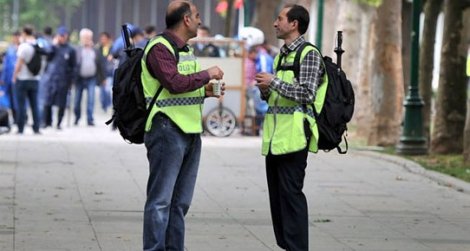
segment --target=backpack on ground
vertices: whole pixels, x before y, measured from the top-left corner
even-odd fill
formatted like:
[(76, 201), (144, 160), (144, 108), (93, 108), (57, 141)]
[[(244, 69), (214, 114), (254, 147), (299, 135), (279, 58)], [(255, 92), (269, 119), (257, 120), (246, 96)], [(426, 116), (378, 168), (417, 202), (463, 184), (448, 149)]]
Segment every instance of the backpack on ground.
[[(141, 61), (144, 56), (145, 49), (129, 47), (129, 36), (127, 27), (123, 27), (123, 34), (126, 41), (126, 51), (127, 57), (123, 63), (115, 70), (114, 75), (112, 92), (113, 108), (113, 113), (112, 118), (105, 124), (113, 123), (113, 126), (118, 129), (125, 141), (129, 143), (140, 144), (144, 143), (145, 126), (147, 119), (154, 104), (163, 87), (160, 86), (148, 107), (145, 99), (141, 77), (142, 68)], [(175, 52), (176, 61), (178, 62), (179, 58), (178, 50), (175, 44), (169, 39), (165, 37), (172, 45)], [(163, 33), (157, 36), (165, 36)]]
[(45, 56), (47, 54), (37, 43), (35, 44), (31, 44), (31, 45), (34, 49), (34, 53), (31, 59), (26, 65), (30, 72), (35, 76), (39, 74), (42, 68), (43, 56)]
[[(321, 112), (318, 114), (314, 107), (313, 108), (314, 114), (319, 132), (318, 149), (326, 151), (329, 151), (336, 148), (339, 154), (346, 154), (348, 149), (347, 137), (347, 123), (351, 120), (354, 110), (355, 99), (353, 89), (351, 83), (347, 78), (345, 73), (338, 64), (334, 63), (330, 57), (326, 56), (321, 56), (323, 60), (325, 69), (325, 73), (328, 77), (328, 84), (326, 92), (325, 99)], [(313, 46), (321, 54), (320, 50), (310, 43), (306, 42), (298, 48), (294, 61), (294, 75), (297, 80), (299, 76), (300, 66), (300, 56), (304, 48), (308, 45)], [(339, 146), (344, 138), (346, 149), (342, 150), (340, 146)]]

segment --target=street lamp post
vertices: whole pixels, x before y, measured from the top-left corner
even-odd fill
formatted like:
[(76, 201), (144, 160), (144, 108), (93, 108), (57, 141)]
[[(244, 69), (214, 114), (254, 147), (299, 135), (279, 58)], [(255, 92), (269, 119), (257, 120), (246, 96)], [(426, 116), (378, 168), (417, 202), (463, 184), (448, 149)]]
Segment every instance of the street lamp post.
[(318, 0), (317, 5), (318, 3), (317, 25), (316, 44), (317, 48), (321, 51), (322, 47), (322, 36), (323, 22), (324, 4), (324, 0)]
[(411, 66), (409, 90), (408, 95), (404, 103), (405, 111), (404, 123), (402, 133), (398, 144), (396, 148), (397, 153), (408, 155), (419, 155), (427, 153), (427, 146), (426, 139), (424, 136), (423, 131), (422, 108), (424, 104), (419, 94), (418, 79), (419, 55), (419, 35), (421, 3), (421, 0), (413, 0), (412, 32), (411, 39)]

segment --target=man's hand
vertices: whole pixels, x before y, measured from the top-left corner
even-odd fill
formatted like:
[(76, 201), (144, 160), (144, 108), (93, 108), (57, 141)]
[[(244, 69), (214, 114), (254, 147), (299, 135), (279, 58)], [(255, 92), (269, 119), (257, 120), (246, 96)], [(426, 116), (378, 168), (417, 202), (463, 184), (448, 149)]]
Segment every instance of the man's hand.
[(261, 90), (265, 90), (268, 89), (270, 84), (274, 78), (274, 75), (268, 73), (262, 72), (257, 74), (256, 73), (255, 79), (257, 83), (256, 86), (258, 86)]
[(216, 80), (222, 79), (224, 74), (222, 70), (217, 66), (214, 66), (208, 69), (207, 70), (209, 74), (211, 80), (212, 79), (218, 79)]
[(224, 95), (225, 93), (225, 83), (223, 82), (221, 86), (221, 95), (214, 95), (213, 90), (213, 84), (214, 83), (210, 82), (205, 85), (205, 96), (208, 97), (217, 97), (217, 98)]

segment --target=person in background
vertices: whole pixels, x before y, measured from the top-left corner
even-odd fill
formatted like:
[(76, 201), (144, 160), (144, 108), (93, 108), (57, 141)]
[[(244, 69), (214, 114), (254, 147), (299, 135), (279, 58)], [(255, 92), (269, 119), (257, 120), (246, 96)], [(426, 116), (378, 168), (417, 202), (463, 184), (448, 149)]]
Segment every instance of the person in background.
[[(259, 73), (263, 72), (268, 73), (274, 73), (273, 66), (273, 57), (268, 53), (261, 43), (260, 45), (256, 45), (257, 52), (257, 56), (255, 62), (256, 68), (256, 72)], [(252, 96), (254, 101), (256, 116), (256, 123), (258, 130), (254, 133), (258, 136), (260, 133), (260, 128), (262, 128), (264, 117), (268, 109), (268, 105), (266, 101), (262, 100), (260, 92), (258, 88), (251, 88)]]
[(93, 32), (87, 28), (82, 28), (79, 33), (80, 43), (76, 50), (77, 60), (76, 88), (74, 109), (75, 119), (74, 125), (78, 125), (81, 115), (81, 104), (83, 91), (86, 90), (87, 96), (87, 103), (86, 107), (87, 121), (88, 126), (94, 126), (94, 110), (95, 90), (96, 84), (103, 85), (105, 82), (105, 77), (102, 54), (94, 47), (93, 40)]
[(100, 35), (100, 42), (98, 46), (98, 50), (101, 55), (103, 62), (104, 69), (106, 78), (103, 84), (100, 85), (100, 100), (101, 106), (104, 112), (107, 112), (107, 110), (112, 104), (112, 91), (113, 81), (114, 65), (113, 58), (111, 54), (112, 42), (110, 34), (106, 32), (102, 32)]
[(37, 102), (39, 80), (42, 73), (34, 74), (30, 71), (27, 65), (33, 58), (35, 51), (33, 46), (36, 42), (36, 39), (34, 35), (34, 27), (27, 25), (22, 28), (21, 43), (18, 48), (17, 55), (17, 59), (12, 77), (12, 81), (16, 86), (18, 102), (18, 111), (17, 118), (18, 134), (23, 134), (26, 118), (26, 102), (29, 101), (30, 106), (33, 118), (33, 124), (32, 126), (34, 134), (40, 134), (40, 126), (38, 106), (38, 100)]
[[(50, 26), (46, 26), (43, 30), (43, 34), (37, 37), (37, 43), (47, 55), (52, 54), (53, 46), (53, 31)], [(42, 126), (44, 126), (43, 122), (44, 120), (43, 116), (46, 96), (46, 88), (47, 84), (44, 82), (48, 80), (46, 78), (44, 73), (39, 80), (38, 97), (38, 104), (39, 118), (41, 122)], [(50, 58), (47, 56), (43, 57), (44, 63), (47, 68), (47, 62)]]
[(256, 83), (255, 78), (256, 72), (256, 66), (257, 50), (256, 46), (251, 46), (248, 50), (247, 56), (244, 60), (245, 75), (246, 93), (246, 116), (255, 117), (255, 111), (253, 95), (253, 89), (259, 89), (255, 85)]
[[(208, 57), (220, 57), (219, 48), (212, 43), (208, 42), (199, 42), (195, 44), (194, 48), (194, 52), (195, 56)], [(205, 26), (200, 26), (197, 31), (197, 38), (208, 38), (211, 36), (209, 27)]]
[[(128, 31), (130, 35), (130, 41), (132, 45), (133, 46), (137, 48), (144, 48), (147, 43), (148, 40), (145, 38), (144, 33), (139, 27), (131, 24), (127, 24)], [(125, 49), (125, 45), (122, 36), (119, 36), (114, 42), (112, 47), (111, 48), (111, 54), (116, 61), (117, 61), (117, 65), (121, 65), (127, 58), (127, 55), (124, 50)]]
[(21, 33), (17, 31), (12, 33), (11, 42), (6, 51), (3, 62), (0, 80), (0, 84), (4, 86), (4, 90), (7, 97), (10, 109), (13, 119), (15, 124), (17, 120), (18, 108), (18, 101), (16, 93), (16, 89), (13, 83), (12, 79), (15, 66), (17, 59), (17, 55), (16, 55), (18, 48), (20, 44)]
[[(201, 151), (202, 115), (204, 98), (214, 96), (212, 87), (211, 79), (222, 79), (223, 73), (219, 67), (215, 66), (205, 70), (201, 70), (196, 58), (193, 54), (191, 47), (187, 45), (188, 40), (196, 36), (198, 27), (201, 23), (200, 16), (196, 6), (191, 1), (176, 0), (169, 3), (165, 18), (167, 28), (162, 35), (152, 39), (145, 51), (147, 55), (146, 61), (142, 61), (142, 80), (145, 98), (151, 100), (161, 85), (163, 88), (147, 119), (144, 139), (149, 165), (149, 176), (147, 186), (147, 198), (144, 211), (143, 244), (143, 251), (184, 250), (185, 218), (192, 200), (199, 164)], [(179, 62), (175, 56), (175, 50), (179, 51)]]
[(44, 125), (45, 128), (52, 126), (53, 119), (52, 116), (52, 107), (54, 106), (58, 107), (56, 126), (58, 130), (62, 129), (61, 125), (65, 112), (69, 91), (75, 77), (76, 65), (76, 53), (73, 47), (69, 45), (68, 38), (69, 40), (69, 32), (67, 28), (61, 25), (56, 31), (56, 34), (53, 40), (53, 45), (52, 50), (46, 71), (44, 76), (45, 90), (46, 95), (43, 115)]
[[(325, 94), (326, 88), (317, 88), (322, 83), (324, 71), (321, 55), (313, 46), (307, 45), (302, 51), (298, 51), (299, 47), (306, 42), (304, 36), (309, 24), (309, 13), (303, 6), (290, 4), (283, 7), (274, 24), (277, 38), (284, 40), (284, 44), (275, 60), (275, 75), (266, 72), (258, 73), (255, 78), (264, 98), (268, 100), (269, 108), (264, 120), (263, 128), (262, 153), (265, 157), (266, 170), (272, 221), (277, 244), (282, 249), (293, 251), (308, 251), (309, 227), (307, 200), (302, 190), (304, 182), (308, 152), (318, 152), (317, 140), (318, 129), (313, 116), (313, 106), (318, 89), (320, 97)], [(298, 79), (294, 78), (293, 72), (287, 67), (293, 64), (296, 53), (301, 53), (300, 70)]]
[(156, 36), (157, 34), (156, 27), (152, 25), (147, 25), (144, 29), (144, 35), (147, 40), (149, 40)]

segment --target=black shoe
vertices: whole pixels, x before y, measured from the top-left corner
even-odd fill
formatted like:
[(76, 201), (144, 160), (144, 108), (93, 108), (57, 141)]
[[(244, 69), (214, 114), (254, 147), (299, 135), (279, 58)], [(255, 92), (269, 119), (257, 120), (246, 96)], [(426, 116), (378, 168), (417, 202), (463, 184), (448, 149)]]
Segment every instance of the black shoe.
[(94, 122), (88, 122), (88, 126), (95, 126)]
[(58, 130), (62, 130), (62, 129), (61, 125), (57, 125), (56, 129)]

